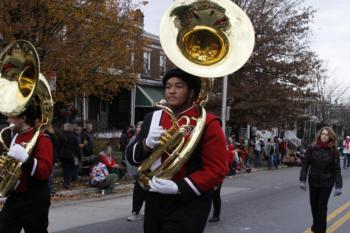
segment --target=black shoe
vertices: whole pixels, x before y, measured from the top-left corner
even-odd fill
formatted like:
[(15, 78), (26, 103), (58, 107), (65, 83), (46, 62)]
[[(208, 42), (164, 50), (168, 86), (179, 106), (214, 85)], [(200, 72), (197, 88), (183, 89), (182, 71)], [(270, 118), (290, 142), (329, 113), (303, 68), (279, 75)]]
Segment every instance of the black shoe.
[(214, 216), (210, 218), (209, 221), (209, 222), (213, 222), (211, 223), (216, 222), (220, 221), (220, 217), (218, 217)]

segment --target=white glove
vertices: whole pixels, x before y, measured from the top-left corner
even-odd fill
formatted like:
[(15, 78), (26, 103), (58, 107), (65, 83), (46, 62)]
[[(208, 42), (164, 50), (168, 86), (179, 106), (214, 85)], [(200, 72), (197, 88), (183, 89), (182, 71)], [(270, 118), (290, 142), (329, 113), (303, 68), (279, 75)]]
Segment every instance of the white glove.
[(160, 126), (156, 126), (158, 127), (151, 128), (145, 141), (146, 146), (152, 149), (157, 145), (160, 143), (160, 139), (161, 135), (166, 131)]
[(8, 156), (9, 156), (19, 161), (24, 162), (28, 159), (29, 156), (25, 149), (21, 145), (17, 144), (16, 144), (11, 147), (10, 148), (8, 152)]
[(300, 182), (299, 186), (302, 190), (306, 191), (307, 187), (306, 188), (306, 183), (304, 182)]
[(158, 178), (154, 176), (149, 182), (149, 186), (151, 187), (150, 191), (152, 192), (156, 192), (164, 194), (177, 194), (178, 192), (178, 188), (177, 184), (173, 181), (160, 178)]

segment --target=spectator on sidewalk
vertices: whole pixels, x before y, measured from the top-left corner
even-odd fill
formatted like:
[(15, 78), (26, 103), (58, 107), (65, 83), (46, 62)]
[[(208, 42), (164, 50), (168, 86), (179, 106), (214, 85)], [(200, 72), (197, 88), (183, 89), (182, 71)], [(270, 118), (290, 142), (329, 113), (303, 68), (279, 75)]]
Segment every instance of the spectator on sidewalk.
[(112, 156), (112, 151), (113, 153), (112, 147), (113, 146), (109, 145), (104, 150), (99, 153), (100, 158), (102, 163), (104, 163), (106, 166), (109, 172), (109, 173), (113, 173), (118, 175), (118, 177), (121, 177), (121, 172), (122, 166), (118, 164)]
[(84, 157), (88, 157), (92, 155), (93, 153), (94, 146), (93, 133), (93, 127), (91, 123), (87, 123), (86, 126), (86, 127), (81, 134), (81, 141), (83, 145), (81, 146), (83, 154)]
[(72, 181), (76, 181), (78, 176), (78, 170), (79, 162), (81, 158), (80, 150), (77, 138), (73, 132), (73, 126), (69, 123), (65, 123), (63, 127), (64, 127), (63, 132), (58, 139), (58, 156), (61, 163), (63, 174), (64, 184), (64, 188), (69, 189)]
[(236, 175), (235, 174), (235, 169), (234, 165), (235, 155), (233, 142), (231, 138), (227, 138), (227, 143), (228, 143), (227, 147), (227, 151), (226, 158), (228, 165), (228, 176)]
[(119, 148), (122, 154), (122, 157), (121, 164), (123, 167), (127, 167), (127, 164), (125, 155), (125, 151), (127, 147), (130, 143), (131, 138), (135, 135), (135, 130), (133, 126), (129, 126), (123, 130), (122, 133), (119, 143)]
[(268, 169), (272, 169), (274, 166), (276, 170), (277, 169), (278, 169), (277, 161), (275, 153), (275, 144), (276, 143), (272, 142), (271, 138), (268, 138), (268, 142), (266, 148), (266, 153), (268, 157)]
[(286, 139), (282, 139), (280, 146), (281, 150), (281, 163), (284, 163), (285, 159), (287, 155), (288, 150), (287, 146), (287, 142)]
[(127, 146), (129, 143), (130, 138), (129, 137), (129, 132), (132, 127), (133, 126), (127, 126), (129, 127), (124, 128), (121, 135), (119, 143), (119, 147), (120, 151), (124, 154), (125, 151)]
[(265, 143), (266, 144), (264, 140), (262, 139), (261, 138), (259, 142), (260, 142), (261, 153), (259, 154), (261, 154), (260, 159), (263, 159), (268, 162), (268, 154), (266, 152), (266, 147)]
[(90, 180), (90, 185), (94, 187), (99, 188), (102, 190), (106, 190), (106, 193), (111, 193), (114, 188), (115, 184), (116, 180), (117, 182), (118, 176), (115, 174), (110, 174), (105, 164), (101, 162), (101, 158), (100, 157), (96, 157), (94, 161), (89, 174)]
[(276, 166), (275, 164), (276, 169), (278, 168), (278, 164), (279, 166), (281, 162), (280, 149), (280, 139), (277, 137), (275, 137), (274, 140), (274, 158), (276, 162), (275, 161)]
[(77, 124), (75, 124), (74, 126), (74, 130), (73, 128), (75, 134), (77, 138), (78, 143), (80, 148), (80, 153), (83, 157), (83, 153), (82, 150), (84, 146), (82, 139), (82, 132), (83, 130), (81, 125)]
[(350, 165), (350, 136), (346, 136), (345, 140), (343, 142), (343, 169), (348, 169)]
[(240, 162), (241, 166), (245, 166), (248, 162), (248, 151), (245, 145), (243, 144), (245, 143), (240, 143), (239, 150), (240, 148), (239, 158), (240, 156)]
[[(136, 169), (132, 166), (128, 166), (129, 170), (127, 171), (132, 173), (129, 174), (132, 176), (134, 180), (134, 184), (132, 200), (132, 214), (126, 219), (129, 221), (135, 221), (143, 219), (140, 213), (141, 210), (147, 194), (147, 191), (146, 191), (142, 188), (138, 182), (138, 174)], [(135, 140), (141, 129), (143, 122), (141, 121), (136, 124), (136, 128), (135, 135), (131, 138), (128, 146), (132, 144)]]
[(308, 178), (311, 209), (313, 220), (313, 224), (311, 228), (312, 231), (318, 233), (326, 233), (327, 225), (327, 211), (328, 201), (334, 185), (335, 187), (334, 196), (341, 195), (342, 181), (339, 152), (337, 146), (337, 136), (331, 127), (323, 127), (317, 134), (314, 145), (309, 148), (305, 154), (300, 173), (300, 188), (306, 191), (306, 181)]
[(95, 156), (93, 156), (94, 143), (93, 134), (93, 126), (91, 123), (87, 123), (85, 128), (81, 133), (81, 142), (80, 146), (82, 153), (83, 158), (82, 159), (82, 175), (88, 175), (89, 173), (89, 169), (92, 165), (95, 158)]
[(257, 168), (261, 166), (261, 150), (262, 152), (261, 147), (260, 139), (259, 136), (256, 140), (255, 145), (255, 151), (254, 149), (255, 155), (255, 168)]

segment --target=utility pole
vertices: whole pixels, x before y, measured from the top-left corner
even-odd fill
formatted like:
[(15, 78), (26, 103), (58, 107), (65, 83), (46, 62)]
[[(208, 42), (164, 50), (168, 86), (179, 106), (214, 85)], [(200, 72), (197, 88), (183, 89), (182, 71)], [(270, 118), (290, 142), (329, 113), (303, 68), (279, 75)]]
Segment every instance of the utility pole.
[(226, 137), (226, 118), (227, 100), (227, 91), (228, 77), (227, 75), (223, 77), (222, 95), (222, 102), (221, 115), (222, 125), (222, 129)]
[(135, 113), (136, 97), (136, 89), (137, 87), (135, 83), (135, 86), (132, 88), (131, 93), (131, 101), (130, 118), (130, 125), (134, 126), (135, 124)]

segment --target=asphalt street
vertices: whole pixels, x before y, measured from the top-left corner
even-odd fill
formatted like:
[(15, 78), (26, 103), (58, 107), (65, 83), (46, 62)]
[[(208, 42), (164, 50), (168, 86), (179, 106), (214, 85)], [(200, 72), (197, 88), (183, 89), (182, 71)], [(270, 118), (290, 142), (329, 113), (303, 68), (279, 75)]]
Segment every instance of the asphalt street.
[[(243, 174), (238, 176), (226, 178), (221, 192), (222, 206), (221, 221), (216, 223), (207, 223), (205, 233), (306, 233), (312, 222), (308, 193), (299, 189), (298, 184), (299, 167), (269, 171), (265, 170), (250, 174)], [(100, 200), (91, 200), (63, 203), (53, 206), (50, 211), (50, 222), (49, 231), (57, 233), (142, 233), (142, 221), (134, 222), (127, 221), (126, 217), (130, 214), (131, 204), (131, 196), (126, 196)], [(328, 232), (349, 233), (350, 225), (350, 170), (343, 170), (344, 187), (342, 196), (330, 198), (328, 213)]]

